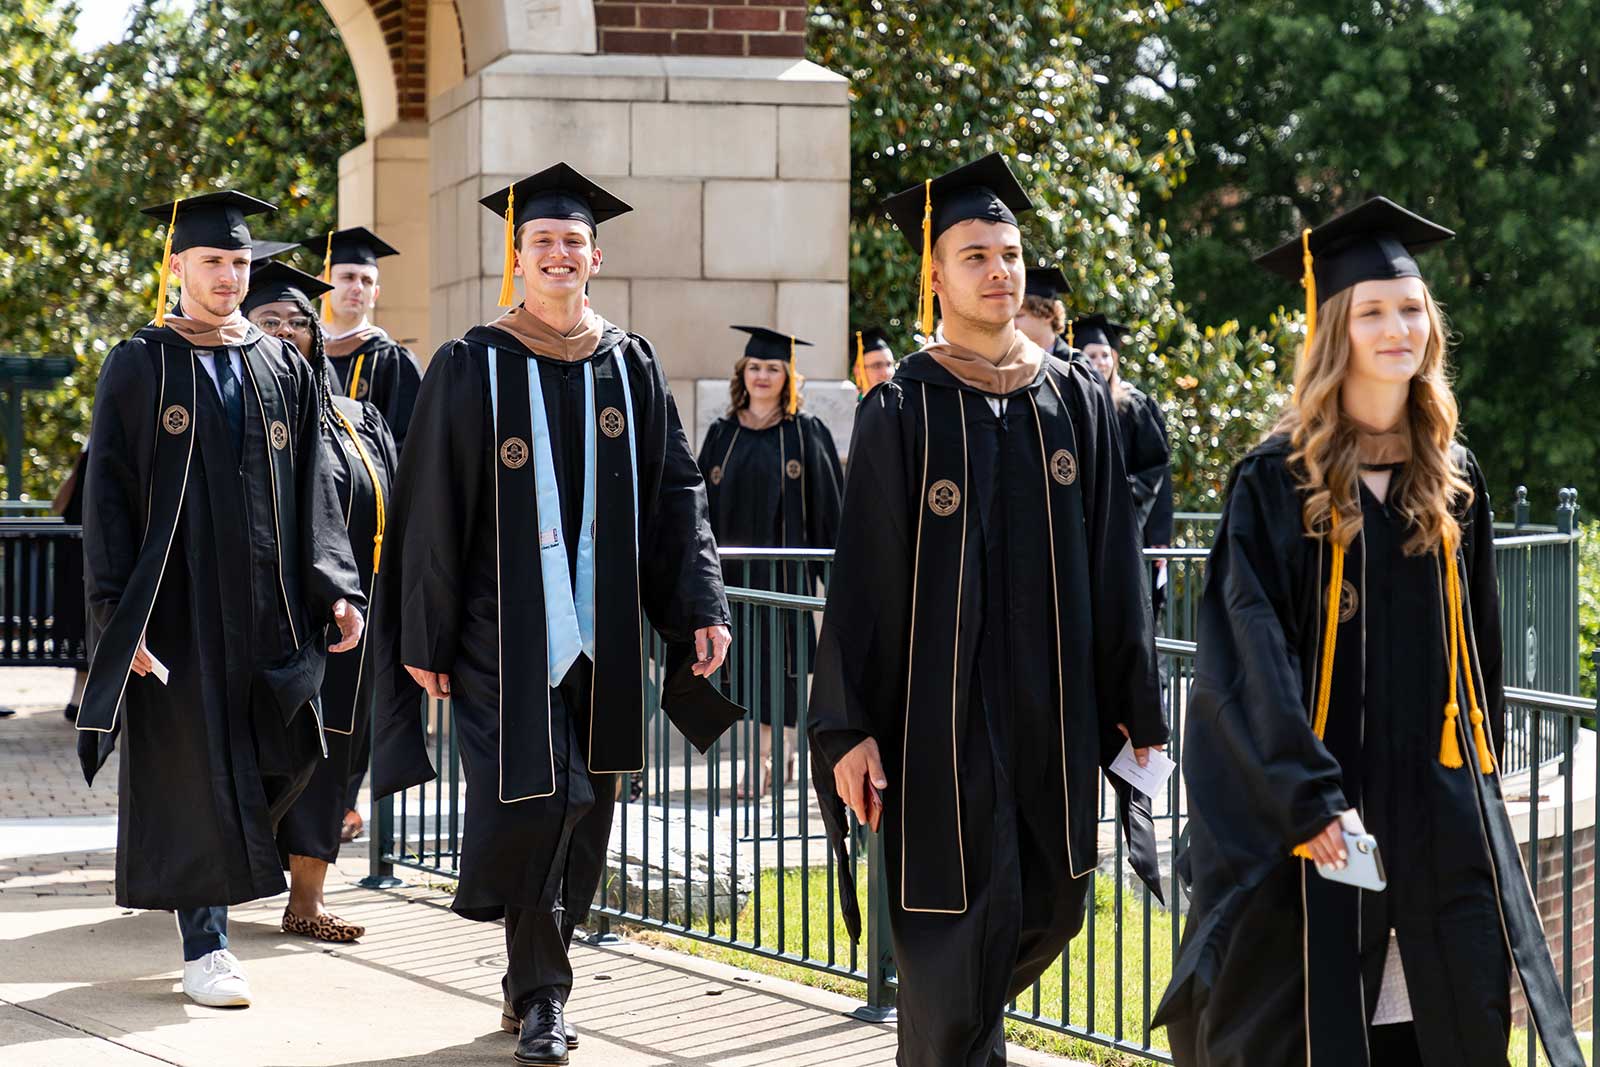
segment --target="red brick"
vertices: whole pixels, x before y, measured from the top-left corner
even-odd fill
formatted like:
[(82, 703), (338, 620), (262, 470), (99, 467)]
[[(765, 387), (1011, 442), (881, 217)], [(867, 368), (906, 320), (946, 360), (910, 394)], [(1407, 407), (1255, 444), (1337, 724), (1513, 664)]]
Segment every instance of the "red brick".
[(797, 9), (791, 9), (785, 12), (785, 30), (790, 32), (805, 33), (808, 29), (809, 11)]
[(676, 53), (686, 55), (709, 55), (734, 56), (746, 54), (744, 36), (739, 34), (712, 32), (680, 32), (674, 35), (673, 45)]
[(703, 30), (709, 26), (710, 10), (703, 6), (670, 7), (666, 6), (641, 6), (638, 8), (639, 24), (642, 28), (682, 30), (680, 29)]
[(753, 56), (768, 56), (804, 58), (806, 43), (804, 36), (793, 34), (781, 35), (752, 35), (749, 40), (749, 54)]
[(600, 51), (604, 53), (621, 53), (666, 55), (672, 53), (672, 34), (665, 32), (651, 32), (607, 29), (600, 31)]
[(605, 3), (595, 3), (596, 26), (604, 28), (611, 27), (634, 27), (638, 25), (637, 8), (635, 4)]
[(779, 9), (765, 8), (719, 8), (714, 12), (713, 27), (720, 30), (745, 31), (778, 31), (782, 24), (782, 13)]

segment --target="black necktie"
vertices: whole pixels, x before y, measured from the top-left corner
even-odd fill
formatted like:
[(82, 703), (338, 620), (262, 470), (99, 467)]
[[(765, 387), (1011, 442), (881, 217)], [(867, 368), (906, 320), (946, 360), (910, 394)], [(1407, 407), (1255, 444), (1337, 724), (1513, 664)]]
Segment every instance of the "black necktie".
[(217, 351), (214, 355), (219, 390), (237, 456), (242, 453), (243, 428), (244, 421), (242, 387), (232, 368), (230, 354), (225, 348)]

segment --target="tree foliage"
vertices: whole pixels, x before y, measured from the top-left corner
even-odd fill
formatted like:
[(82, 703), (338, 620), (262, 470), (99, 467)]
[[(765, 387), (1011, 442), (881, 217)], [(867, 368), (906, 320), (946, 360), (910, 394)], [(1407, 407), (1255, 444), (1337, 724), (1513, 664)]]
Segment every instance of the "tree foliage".
[(1254, 331), (1229, 321), (1209, 330), (1191, 318), (1174, 293), (1169, 233), (1150, 208), (1180, 190), (1193, 155), (1191, 139), (1181, 126), (1137, 134), (1106, 101), (1083, 36), (1132, 41), (1135, 11), (1126, 4), (959, 0), (930, 5), (901, 0), (836, 0), (815, 5), (811, 26), (810, 56), (851, 80), (851, 279), (853, 328), (888, 323), (902, 352), (911, 348), (917, 286), (918, 255), (877, 207), (886, 196), (994, 150), (1005, 154), (1039, 209), (1022, 221), (1029, 262), (1060, 263), (1074, 289), (1067, 305), (1074, 314), (1101, 310), (1136, 328), (1135, 340), (1124, 350), (1123, 374), (1162, 401), (1174, 439), (1175, 481), (1181, 501), (1195, 507), (1214, 506), (1229, 462), (1253, 442), (1272, 415), (1281, 383), (1276, 352), (1288, 335), (1281, 320), (1262, 318)]
[(1099, 50), (1117, 70), (1111, 90), (1133, 129), (1148, 137), (1175, 125), (1191, 130), (1197, 150), (1184, 184), (1152, 208), (1180, 238), (1170, 251), (1174, 280), (1201, 317), (1259, 323), (1299, 294), (1250, 266), (1250, 256), (1371, 195), (1383, 194), (1456, 230), (1458, 239), (1420, 261), (1457, 334), (1458, 386), (1467, 438), (1486, 465), (1496, 497), (1507, 502), (1516, 483), (1527, 483), (1535, 500), (1553, 500), (1560, 485), (1575, 485), (1591, 500), (1600, 490), (1600, 437), (1587, 422), (1599, 387), (1596, 352), (1600, 319), (1593, 280), (1600, 250), (1600, 87), (1600, 1), (1418, 0), (1229, 0), (1225, 3), (1158, 5), (1137, 34), (1109, 38)]
[(279, 213), (257, 228), (267, 235), (294, 235), (326, 228), (336, 220), (337, 159), (362, 139), (360, 100), (348, 55), (319, 0), (201, 0), (191, 11), (140, 0), (125, 38), (84, 57), (71, 46), (78, 10), (59, 0), (16, 0), (0, 7), (0, 108), (15, 120), (0, 126), (0, 228), (13, 238), (0, 248), (0, 351), (79, 356), (79, 369), (58, 389), (27, 394), (25, 489), (33, 499), (49, 499), (86, 439), (94, 385), (105, 351), (151, 317), (164, 224), (139, 213), (139, 207), (215, 188), (234, 187), (279, 204)]

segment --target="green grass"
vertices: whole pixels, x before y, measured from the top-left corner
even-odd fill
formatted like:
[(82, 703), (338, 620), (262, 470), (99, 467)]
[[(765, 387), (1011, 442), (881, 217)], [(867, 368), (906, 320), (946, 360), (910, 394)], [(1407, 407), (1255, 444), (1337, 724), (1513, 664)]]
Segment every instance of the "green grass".
[[(729, 937), (798, 955), (803, 949), (802, 918), (809, 914), (812, 954), (820, 957), (826, 950), (828, 884), (826, 870), (785, 871), (780, 902), (778, 872), (769, 869), (761, 875), (759, 909), (754, 893), (736, 919), (720, 916), (715, 927), (717, 937)], [(749, 970), (864, 999), (865, 983), (724, 946), (630, 925), (633, 938)], [(1116, 964), (1115, 882), (1095, 877), (1094, 958), (1094, 1028), (1100, 1033), (1114, 1033)], [(1145, 1009), (1142, 988), (1144, 937), (1140, 894), (1125, 892), (1121, 969), (1124, 985), (1122, 1032), (1125, 1040), (1142, 1041)], [(1042, 1027), (1007, 1021), (1008, 1038), (1023, 1046), (1111, 1067), (1131, 1067), (1148, 1061)], [(1069, 946), (1070, 974), (1066, 1019), (1081, 1027), (1088, 1019), (1088, 926)], [(1170, 978), (1171, 916), (1157, 908), (1151, 913), (1151, 1011)], [(1061, 1017), (1063, 971), (1059, 961), (1039, 981), (1039, 1015)], [(849, 939), (841, 918), (834, 916), (836, 957), (841, 966), (849, 966)], [(1035, 1003), (1031, 991), (1018, 1000), (1017, 1008), (1032, 1015)], [(1152, 1034), (1153, 1047), (1165, 1048), (1164, 1033)], [(863, 915), (867, 915), (864, 884), (859, 889)], [(781, 943), (778, 936), (780, 908), (785, 926)], [(760, 940), (756, 939), (756, 918), (760, 916)]]
[[(1527, 1046), (1527, 1034), (1525, 1028), (1516, 1028), (1513, 1032), (1510, 1054), (1510, 1067), (1528, 1067)], [(1586, 1063), (1593, 1064), (1593, 1036), (1580, 1036), (1579, 1043)], [(1540, 1048), (1537, 1057), (1537, 1064), (1541, 1067), (1548, 1067), (1549, 1062)]]

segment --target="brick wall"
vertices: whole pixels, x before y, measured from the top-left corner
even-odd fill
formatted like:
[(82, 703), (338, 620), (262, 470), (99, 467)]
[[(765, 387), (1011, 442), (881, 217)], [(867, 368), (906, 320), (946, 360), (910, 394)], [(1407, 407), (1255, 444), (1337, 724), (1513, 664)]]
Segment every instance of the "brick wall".
[(595, 0), (594, 5), (600, 52), (671, 55), (757, 56), (804, 57), (808, 0), (623, 0)]
[(393, 66), (398, 96), (399, 119), (427, 119), (427, 28), (428, 0), (368, 0), (383, 32)]
[[(1573, 845), (1572, 898), (1573, 981), (1572, 1006), (1575, 1025), (1580, 1030), (1590, 1029), (1593, 1015), (1594, 980), (1593, 959), (1594, 946), (1596, 833), (1593, 826), (1574, 831)], [(1565, 862), (1560, 837), (1541, 840), (1538, 870), (1529, 872), (1558, 980), (1564, 975), (1563, 914), (1566, 904), (1563, 893)], [(1526, 1026), (1526, 1007), (1517, 983), (1513, 981), (1513, 1019), (1516, 1026)], [(1522, 847), (1524, 863), (1528, 861), (1528, 848)]]

